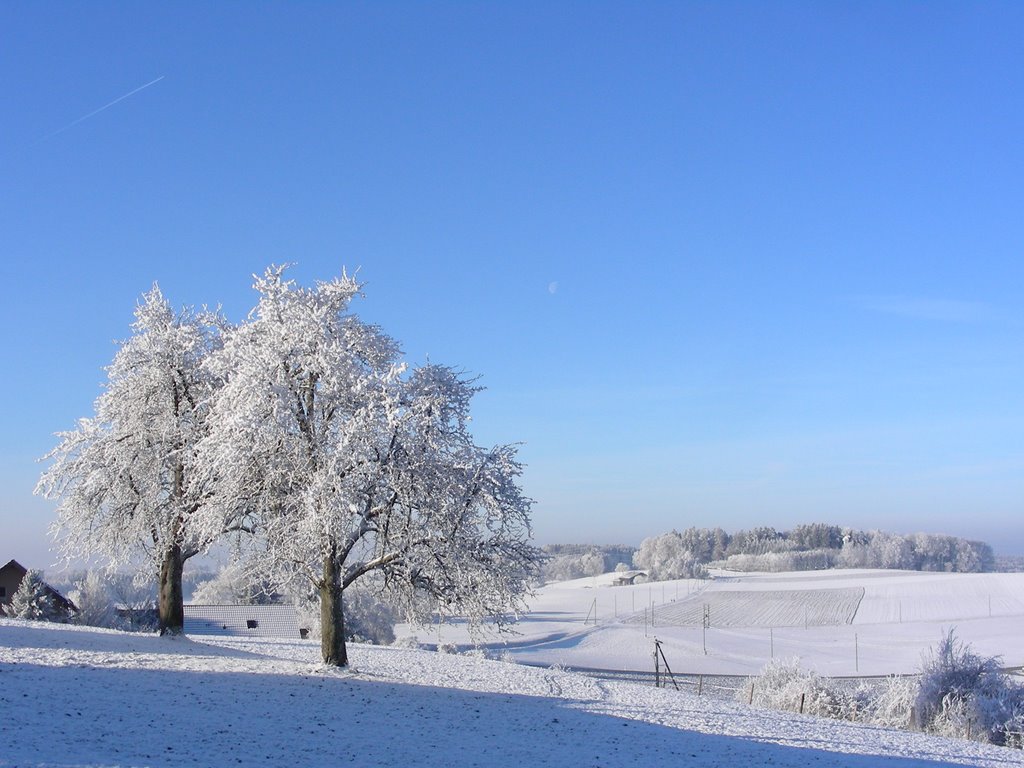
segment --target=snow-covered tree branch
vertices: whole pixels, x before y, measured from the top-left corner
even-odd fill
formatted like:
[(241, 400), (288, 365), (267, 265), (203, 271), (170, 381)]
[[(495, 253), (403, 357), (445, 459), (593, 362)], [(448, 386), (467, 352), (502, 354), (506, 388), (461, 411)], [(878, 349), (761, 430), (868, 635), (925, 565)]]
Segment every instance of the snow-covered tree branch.
[(107, 371), (108, 379), (103, 392), (95, 402), (95, 416), (80, 420), (75, 430), (58, 434), (60, 444), (46, 457), (53, 462), (39, 480), (35, 493), (59, 500), (53, 531), (65, 556), (98, 555), (114, 567), (145, 557), (159, 580), (160, 632), (181, 633), (183, 622), (181, 577), (185, 561), (207, 548), (223, 531), (227, 522), (210, 514), (199, 516), (208, 488), (196, 480), (196, 446), (208, 429), (208, 401), (220, 382), (203, 364), (220, 339), (225, 323), (213, 313), (174, 312), (156, 285), (136, 308), (132, 337), (122, 343)]
[(212, 376), (225, 381), (213, 400), (209, 433), (198, 446), (200, 472), (191, 476), (191, 493), (214, 491), (201, 513), (212, 518), (206, 527), (243, 516), (256, 526), (255, 553), (273, 566), (280, 580), (304, 579), (320, 593), (322, 650), (326, 664), (347, 664), (342, 591), (367, 574), (378, 573), (385, 592), (412, 617), (421, 616), (424, 604), (443, 606), (475, 621), (493, 617), (499, 624), (517, 607), (536, 568), (537, 553), (528, 543), (530, 502), (517, 486), (521, 468), (510, 445), (485, 450), (475, 445), (468, 430), (470, 400), (478, 388), (456, 370), (433, 364), (410, 370), (400, 361), (397, 343), (348, 311), (360, 286), (347, 275), (307, 290), (284, 278), (284, 268), (272, 268), (255, 281), (260, 300), (247, 322), (226, 334), (224, 347), (209, 359)]

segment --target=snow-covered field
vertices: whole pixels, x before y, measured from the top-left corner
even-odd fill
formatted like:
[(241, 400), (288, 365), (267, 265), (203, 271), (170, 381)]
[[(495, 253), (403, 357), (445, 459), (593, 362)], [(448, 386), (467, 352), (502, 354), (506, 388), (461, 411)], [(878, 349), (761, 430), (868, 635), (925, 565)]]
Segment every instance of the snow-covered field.
[(1023, 752), (971, 742), (750, 708), (736, 703), (627, 683), (596, 680), (571, 673), (427, 651), (353, 646), (351, 671), (333, 670), (318, 664), (318, 644), (301, 640), (173, 639), (0, 619), (0, 766), (313, 766), (730, 766), (900, 768), (953, 765), (1024, 766)]
[[(660, 582), (633, 586), (612, 587), (613, 574), (544, 586), (530, 602), (530, 612), (517, 624), (518, 636), (485, 643), (489, 649), (528, 663), (626, 670), (651, 670), (654, 637), (658, 638), (674, 672), (704, 674), (754, 674), (773, 658), (799, 658), (802, 665), (821, 674), (841, 676), (915, 673), (923, 656), (950, 628), (985, 656), (1001, 656), (1006, 666), (1024, 666), (1024, 574), (956, 574), (866, 570), (834, 570), (783, 574), (721, 574), (707, 581)], [(428, 631), (402, 627), (399, 634), (416, 635), (422, 643), (452, 643), (461, 647), (472, 643), (464, 625), (446, 624)], [(702, 628), (706, 606), (710, 626)]]

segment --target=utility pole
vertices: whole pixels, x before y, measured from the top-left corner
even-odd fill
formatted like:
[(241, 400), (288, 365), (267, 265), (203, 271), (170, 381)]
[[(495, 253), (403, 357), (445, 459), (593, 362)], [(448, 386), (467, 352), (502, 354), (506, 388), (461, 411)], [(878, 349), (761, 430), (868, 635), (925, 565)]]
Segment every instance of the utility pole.
[(710, 624), (710, 604), (703, 604), (703, 619), (702, 623), (703, 631), (703, 651), (704, 655), (707, 655), (707, 647), (706, 642), (707, 630)]

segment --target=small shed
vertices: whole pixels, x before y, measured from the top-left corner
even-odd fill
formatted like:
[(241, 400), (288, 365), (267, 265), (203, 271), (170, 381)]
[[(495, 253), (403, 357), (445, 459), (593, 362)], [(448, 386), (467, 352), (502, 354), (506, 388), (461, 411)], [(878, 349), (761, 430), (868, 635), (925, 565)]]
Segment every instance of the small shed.
[(192, 635), (280, 638), (298, 638), (306, 636), (300, 630), (296, 609), (289, 605), (199, 605), (185, 604), (184, 609), (184, 634)]

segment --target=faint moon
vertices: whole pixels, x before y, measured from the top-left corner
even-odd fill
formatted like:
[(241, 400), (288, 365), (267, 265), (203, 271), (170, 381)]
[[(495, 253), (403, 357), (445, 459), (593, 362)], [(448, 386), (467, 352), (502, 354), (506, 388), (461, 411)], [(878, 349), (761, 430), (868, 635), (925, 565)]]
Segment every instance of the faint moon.
[(558, 291), (559, 283), (556, 281), (551, 281), (548, 286), (548, 291), (550, 294), (554, 294)]

